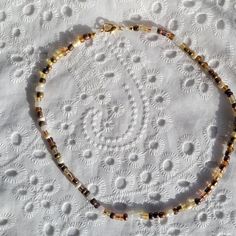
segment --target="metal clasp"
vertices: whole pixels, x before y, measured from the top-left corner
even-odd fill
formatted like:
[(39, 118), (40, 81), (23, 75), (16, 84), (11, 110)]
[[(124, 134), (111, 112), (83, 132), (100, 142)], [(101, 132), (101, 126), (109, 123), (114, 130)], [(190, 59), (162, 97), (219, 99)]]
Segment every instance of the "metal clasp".
[(111, 33), (117, 30), (123, 30), (123, 27), (119, 25), (116, 25), (112, 23), (107, 22), (105, 23), (104, 24), (101, 29), (101, 32), (107, 32)]

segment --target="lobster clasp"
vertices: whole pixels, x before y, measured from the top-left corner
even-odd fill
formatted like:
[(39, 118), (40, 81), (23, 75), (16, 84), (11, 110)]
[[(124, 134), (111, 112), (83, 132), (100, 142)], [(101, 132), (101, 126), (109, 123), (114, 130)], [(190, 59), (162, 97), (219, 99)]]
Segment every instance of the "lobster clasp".
[(122, 27), (118, 25), (112, 24), (114, 23), (107, 22), (105, 23), (104, 24), (101, 29), (101, 32), (107, 32), (111, 33), (117, 30), (122, 30)]

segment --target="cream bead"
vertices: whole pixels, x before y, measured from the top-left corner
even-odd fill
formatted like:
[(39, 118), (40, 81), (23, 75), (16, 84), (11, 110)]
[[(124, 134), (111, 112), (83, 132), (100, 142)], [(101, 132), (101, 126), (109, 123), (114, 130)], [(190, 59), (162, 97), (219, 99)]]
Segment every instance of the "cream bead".
[(151, 27), (151, 32), (153, 33), (157, 33), (158, 27), (154, 26)]
[(165, 211), (167, 217), (172, 216), (170, 215), (174, 215), (174, 213), (173, 209), (169, 209)]
[(42, 126), (41, 125), (41, 130), (44, 131), (48, 130), (47, 129), (47, 125), (46, 124)]
[(56, 160), (58, 164), (61, 164), (65, 162), (61, 159), (63, 158), (60, 158)]

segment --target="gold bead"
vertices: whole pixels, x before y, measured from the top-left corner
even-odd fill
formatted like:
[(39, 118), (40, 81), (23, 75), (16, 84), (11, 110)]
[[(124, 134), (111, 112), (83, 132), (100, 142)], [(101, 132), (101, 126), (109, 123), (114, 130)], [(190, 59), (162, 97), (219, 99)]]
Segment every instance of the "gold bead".
[(234, 130), (231, 134), (231, 135), (235, 140), (236, 138), (236, 132)]
[(150, 32), (151, 30), (151, 28), (144, 25), (139, 25), (139, 30), (143, 32)]
[(105, 208), (103, 211), (103, 214), (110, 217), (111, 211)]
[(85, 42), (85, 39), (82, 34), (80, 37), (79, 35), (79, 40), (81, 43)]
[(213, 170), (212, 175), (212, 177), (216, 180), (218, 181), (222, 178), (223, 174), (219, 168), (217, 167)]
[(80, 39), (81, 38), (77, 37), (72, 44), (73, 44), (74, 47), (76, 47), (80, 45), (81, 43)]
[(234, 144), (230, 144), (232, 145), (227, 146), (227, 152), (228, 150), (230, 154), (231, 153), (234, 151)]
[(226, 84), (221, 80), (218, 84), (217, 83), (218, 88), (222, 89)]
[(46, 79), (46, 76), (48, 76), (41, 71), (39, 71), (39, 77), (42, 78)]
[(189, 48), (188, 47), (183, 41), (182, 44), (178, 47), (180, 48), (184, 51), (187, 49), (185, 48)]
[(233, 95), (232, 94), (229, 98), (230, 103), (232, 104), (236, 102), (235, 96)]
[(195, 207), (196, 204), (193, 198), (191, 198), (187, 200), (185, 204), (186, 209), (193, 209), (191, 208)]
[(224, 92), (229, 89), (228, 85), (226, 83), (222, 88), (222, 89)]
[(140, 212), (139, 215), (142, 219), (147, 220), (149, 220), (149, 213), (145, 212)]
[(54, 64), (50, 59), (46, 59), (47, 64), (50, 66), (52, 66)]
[(51, 136), (47, 130), (46, 130), (42, 132), (44, 138), (47, 139), (51, 137)]

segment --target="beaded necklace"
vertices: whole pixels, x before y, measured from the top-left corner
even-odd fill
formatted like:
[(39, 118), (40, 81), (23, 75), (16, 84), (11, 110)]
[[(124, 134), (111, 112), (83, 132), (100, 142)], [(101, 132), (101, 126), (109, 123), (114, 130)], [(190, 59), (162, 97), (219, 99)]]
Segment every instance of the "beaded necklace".
[(35, 105), (35, 109), (39, 126), (43, 137), (48, 144), (54, 160), (57, 166), (65, 176), (82, 194), (89, 202), (95, 208), (105, 215), (113, 219), (126, 221), (130, 215), (136, 215), (146, 220), (151, 219), (168, 217), (171, 215), (175, 215), (182, 211), (193, 208), (201, 203), (206, 198), (222, 177), (225, 170), (229, 163), (230, 155), (234, 150), (234, 143), (236, 139), (236, 130), (235, 126), (227, 143), (227, 147), (219, 164), (212, 172), (212, 178), (200, 192), (198, 197), (189, 199), (185, 202), (180, 203), (172, 208), (160, 211), (150, 212), (139, 211), (130, 213), (124, 212), (115, 212), (103, 206), (102, 203), (95, 198), (86, 187), (71, 171), (65, 164), (54, 140), (48, 130), (44, 114), (41, 106), (41, 102), (44, 97), (44, 89), (46, 82), (46, 78), (52, 67), (60, 58), (67, 55), (76, 47), (88, 40), (94, 39), (98, 33), (112, 33), (116, 31), (121, 31), (126, 30), (156, 33), (166, 37), (190, 57), (193, 61), (199, 65), (202, 70), (212, 78), (218, 88), (227, 96), (232, 108), (234, 116), (236, 115), (236, 100), (234, 95), (227, 84), (225, 84), (218, 74), (212, 69), (204, 59), (193, 50), (191, 49), (174, 34), (167, 29), (159, 25), (157, 26), (133, 25), (128, 26), (124, 25), (118, 25), (111, 23), (105, 23), (99, 31), (85, 34), (79, 36), (71, 43), (66, 47), (61, 48), (54, 53), (51, 58), (47, 59), (47, 64), (39, 73), (39, 79), (37, 87), (36, 85)]

